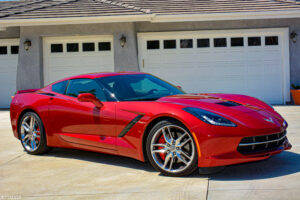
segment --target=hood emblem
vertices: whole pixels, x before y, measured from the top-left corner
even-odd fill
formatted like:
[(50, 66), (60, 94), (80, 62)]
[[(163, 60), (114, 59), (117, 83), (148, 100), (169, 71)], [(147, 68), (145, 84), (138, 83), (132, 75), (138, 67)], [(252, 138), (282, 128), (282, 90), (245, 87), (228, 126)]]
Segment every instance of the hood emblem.
[(271, 123), (274, 123), (273, 119), (271, 117), (269, 118), (265, 118), (264, 120)]

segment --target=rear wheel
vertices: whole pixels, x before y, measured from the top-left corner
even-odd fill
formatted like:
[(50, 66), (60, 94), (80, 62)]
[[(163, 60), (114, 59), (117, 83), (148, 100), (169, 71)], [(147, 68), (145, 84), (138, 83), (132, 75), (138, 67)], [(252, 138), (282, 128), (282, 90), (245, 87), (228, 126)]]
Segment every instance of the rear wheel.
[(19, 124), (19, 128), (20, 140), (23, 147), (27, 153), (32, 154), (40, 154), (48, 152), (50, 149), (47, 145), (46, 141), (46, 137), (43, 124), (40, 118), (36, 113), (32, 112), (26, 112), (22, 117)]
[(182, 124), (176, 121), (170, 120), (164, 120), (155, 125), (150, 132), (148, 136), (146, 145), (147, 155), (150, 161), (154, 168), (161, 172), (165, 175), (172, 176), (183, 176), (188, 175), (194, 172), (197, 167), (197, 150), (193, 138), (186, 127)]

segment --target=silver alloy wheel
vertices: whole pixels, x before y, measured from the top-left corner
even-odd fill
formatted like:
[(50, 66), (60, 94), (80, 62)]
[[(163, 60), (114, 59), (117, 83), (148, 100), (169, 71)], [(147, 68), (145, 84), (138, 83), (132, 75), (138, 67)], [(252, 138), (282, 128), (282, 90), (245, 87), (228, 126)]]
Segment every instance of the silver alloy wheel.
[(25, 117), (21, 123), (20, 131), (21, 135), (21, 139), (22, 143), (26, 149), (27, 150), (31, 152), (35, 151), (39, 146), (40, 144), (40, 136), (41, 138), (40, 128), (36, 118), (32, 115), (29, 115)]
[[(193, 140), (190, 134), (184, 129), (179, 126), (173, 125), (169, 125), (163, 127), (156, 131), (151, 141), (151, 153), (152, 157), (158, 166), (165, 171), (173, 173), (179, 173), (183, 171), (188, 168), (191, 164), (193, 160), (195, 153), (195, 148)], [(160, 142), (163, 140), (165, 142)]]

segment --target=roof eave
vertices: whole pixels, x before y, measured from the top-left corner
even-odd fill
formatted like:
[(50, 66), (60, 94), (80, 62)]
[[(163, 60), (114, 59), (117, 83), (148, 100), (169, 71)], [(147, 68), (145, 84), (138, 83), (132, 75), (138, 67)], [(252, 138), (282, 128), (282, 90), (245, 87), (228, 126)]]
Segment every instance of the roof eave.
[(112, 16), (108, 16), (86, 17), (77, 17), (55, 18), (44, 18), (22, 19), (0, 19), (0, 28), (10, 27), (17, 26), (30, 26), (51, 25), (57, 25), (78, 24), (83, 24), (100, 23), (104, 23), (125, 22), (134, 22), (145, 21), (149, 21), (153, 18), (154, 14), (142, 14), (138, 15), (128, 15)]
[(292, 11), (279, 11), (257, 12), (249, 12), (227, 13), (221, 13), (199, 14), (175, 14), (165, 15), (151, 14), (131, 15), (109, 16), (87, 17), (81, 17), (59, 18), (47, 18), (25, 19), (0, 19), (0, 28), (10, 27), (17, 26), (28, 26), (51, 25), (81, 24), (102, 23), (129, 22), (138, 22), (145, 21), (154, 23), (173, 22), (203, 21), (213, 21), (236, 20), (261, 19), (269, 19), (292, 18), (300, 18), (300, 10), (296, 10)]
[(227, 13), (221, 13), (199, 14), (188, 14), (174, 15), (157, 15), (153, 18), (151, 22), (155, 23), (166, 22), (176, 22), (197, 21), (215, 21), (234, 20), (238, 20), (259, 19), (268, 19), (289, 18), (299, 18), (300, 16), (300, 10), (296, 10), (294, 11), (270, 11), (264, 12), (260, 11), (254, 12), (249, 12)]

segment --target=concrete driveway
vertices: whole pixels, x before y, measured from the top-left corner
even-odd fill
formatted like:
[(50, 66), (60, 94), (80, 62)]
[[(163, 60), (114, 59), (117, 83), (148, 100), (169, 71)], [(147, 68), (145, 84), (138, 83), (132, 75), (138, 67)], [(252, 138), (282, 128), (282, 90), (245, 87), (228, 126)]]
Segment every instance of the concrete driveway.
[(189, 177), (179, 178), (163, 177), (149, 165), (132, 159), (77, 150), (61, 149), (55, 149), (48, 154), (41, 156), (34, 156), (26, 154), (23, 150), (20, 143), (13, 136), (10, 126), (8, 111), (0, 111), (0, 199), (157, 199), (161, 200), (168, 199), (184, 200), (193, 199), (228, 199), (232, 200), (239, 199), (256, 199), (300, 199), (300, 106), (277, 106), (276, 108), (286, 119), (289, 123), (288, 136), (293, 146), (293, 150), (284, 152), (265, 161), (228, 167), (221, 173), (210, 176), (201, 176), (196, 173)]

